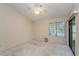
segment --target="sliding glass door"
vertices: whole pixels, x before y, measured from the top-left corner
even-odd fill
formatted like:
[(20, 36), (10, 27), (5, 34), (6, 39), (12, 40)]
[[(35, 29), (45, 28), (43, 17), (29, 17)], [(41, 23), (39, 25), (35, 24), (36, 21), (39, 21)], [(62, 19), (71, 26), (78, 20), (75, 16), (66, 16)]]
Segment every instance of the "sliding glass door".
[(75, 44), (76, 34), (76, 30), (75, 21), (75, 17), (73, 17), (69, 22), (69, 45), (74, 55), (75, 55)]

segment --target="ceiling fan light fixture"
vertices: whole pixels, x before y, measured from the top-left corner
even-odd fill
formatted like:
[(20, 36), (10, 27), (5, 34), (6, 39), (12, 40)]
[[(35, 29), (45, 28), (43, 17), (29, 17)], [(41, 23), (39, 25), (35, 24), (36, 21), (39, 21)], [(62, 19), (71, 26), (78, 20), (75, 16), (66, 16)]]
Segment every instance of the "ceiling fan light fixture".
[(35, 10), (35, 14), (39, 15), (40, 13), (41, 12), (37, 10), (36, 12)]
[(38, 15), (41, 13), (43, 13), (44, 10), (42, 9), (44, 9), (41, 4), (40, 6), (35, 8), (34, 11), (35, 14)]

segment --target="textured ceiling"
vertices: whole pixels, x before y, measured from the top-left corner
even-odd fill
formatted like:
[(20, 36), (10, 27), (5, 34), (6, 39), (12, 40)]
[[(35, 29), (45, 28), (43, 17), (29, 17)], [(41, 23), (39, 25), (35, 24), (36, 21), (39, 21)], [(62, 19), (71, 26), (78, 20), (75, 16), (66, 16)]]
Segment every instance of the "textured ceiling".
[(44, 11), (42, 14), (38, 15), (34, 14), (34, 8), (40, 7), (39, 6), (40, 4), (38, 3), (12, 3), (14, 4), (9, 4), (10, 6), (16, 9), (16, 10), (27, 18), (33, 20), (33, 21), (38, 20), (53, 19), (51, 18), (59, 17), (68, 16), (73, 6), (73, 4), (69, 3), (43, 3), (41, 4), (42, 6), (45, 10)]

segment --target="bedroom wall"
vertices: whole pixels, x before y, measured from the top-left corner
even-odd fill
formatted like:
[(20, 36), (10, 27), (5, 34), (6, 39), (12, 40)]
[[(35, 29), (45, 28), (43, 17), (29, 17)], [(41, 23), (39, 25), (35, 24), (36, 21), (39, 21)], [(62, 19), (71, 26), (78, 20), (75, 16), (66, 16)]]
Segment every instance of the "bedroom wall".
[[(79, 11), (78, 14), (76, 16), (76, 39), (75, 42), (76, 40), (75, 49), (75, 53), (78, 57), (79, 55)], [(75, 8), (75, 10), (79, 10), (79, 4), (77, 4)]]
[(0, 51), (2, 51), (8, 48), (21, 44), (25, 42), (27, 42), (31, 40), (32, 40), (32, 21), (28, 19), (27, 19), (23, 16), (20, 14), (16, 12), (18, 11), (16, 11), (6, 4), (0, 4)]
[[(68, 32), (67, 34), (67, 21), (66, 23), (67, 18), (65, 17), (59, 17), (61, 18), (57, 18), (49, 20), (40, 20), (33, 22), (33, 39), (36, 40), (40, 41), (44, 41), (44, 38), (47, 38), (45, 37), (49, 38), (49, 42), (55, 44), (67, 44), (67, 38), (68, 40), (67, 36)], [(63, 37), (49, 37), (48, 34), (48, 26), (50, 22), (54, 23), (57, 22), (61, 22), (64, 21), (66, 22), (65, 27), (65, 36)]]
[(79, 57), (79, 25), (78, 27), (79, 23), (79, 13), (76, 17), (76, 38), (75, 43), (76, 41), (75, 47), (75, 51), (76, 55), (78, 55)]

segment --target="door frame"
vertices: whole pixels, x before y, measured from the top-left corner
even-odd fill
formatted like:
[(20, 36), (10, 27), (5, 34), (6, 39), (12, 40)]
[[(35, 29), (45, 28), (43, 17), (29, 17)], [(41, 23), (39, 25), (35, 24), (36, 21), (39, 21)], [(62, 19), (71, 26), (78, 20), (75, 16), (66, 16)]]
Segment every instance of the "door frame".
[(74, 55), (75, 57), (75, 53), (72, 49), (72, 25), (71, 27), (72, 23), (71, 24), (72, 20), (76, 17), (74, 16), (68, 21), (69, 31), (69, 47), (71, 48), (72, 52)]

